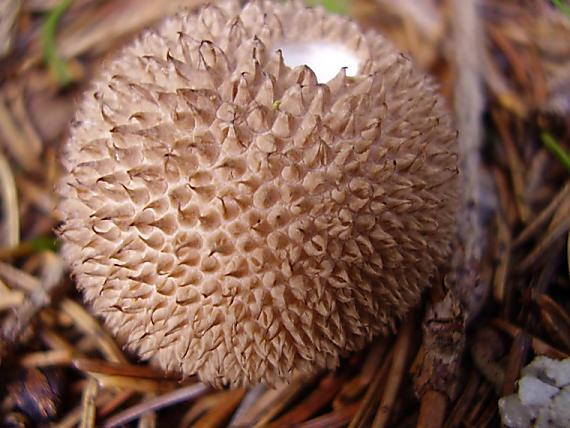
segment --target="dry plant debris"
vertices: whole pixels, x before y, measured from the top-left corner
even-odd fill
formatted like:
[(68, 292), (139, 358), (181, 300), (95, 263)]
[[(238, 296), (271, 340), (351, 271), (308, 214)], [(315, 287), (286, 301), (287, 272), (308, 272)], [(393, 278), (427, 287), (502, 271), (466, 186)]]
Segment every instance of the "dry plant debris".
[[(419, 331), (435, 327), (420, 307), (410, 326), (399, 330), (398, 337), (380, 338), (365, 350), (347, 357), (335, 373), (323, 372), (276, 389), (257, 387), (249, 390), (213, 391), (190, 378), (182, 384), (137, 362), (135, 356), (124, 353), (101, 324), (82, 306), (54, 245), (54, 186), (61, 174), (57, 153), (66, 135), (78, 95), (84, 91), (86, 83), (116, 51), (138, 31), (183, 4), (195, 9), (198, 1), (108, 0), (73, 0), (60, 18), (53, 38), (58, 55), (65, 63), (74, 82), (63, 88), (44, 62), (42, 29), (49, 13), (60, 1), (21, 0), (1, 3), (19, 11), (11, 20), (0, 22), (4, 50), (0, 65), (0, 149), (5, 162), (0, 162), (2, 248), (0, 252), (0, 423), (6, 426), (118, 426), (134, 420), (140, 426), (245, 426), (364, 427), (371, 426), (476, 427), (499, 426), (498, 398), (515, 392), (522, 368), (539, 355), (561, 360), (570, 356), (570, 205), (570, 177), (563, 161), (570, 151), (568, 17), (551, 2), (540, 0), (477, 1), (482, 41), (479, 76), (483, 83), (482, 164), (491, 184), (481, 183), (484, 195), (496, 191), (496, 208), (485, 220), (486, 251), (475, 273), (490, 284), (472, 321), (457, 330), (460, 336), (434, 336), (464, 343), (465, 351), (452, 369), (454, 393), (444, 396), (431, 387), (422, 396), (424, 412), (415, 393), (411, 372), (417, 373), (426, 354)], [(456, 40), (448, 37), (454, 17), (450, 3), (431, 0), (396, 2), (377, 0), (356, 0), (347, 4), (347, 13), (385, 34), (440, 81), (441, 89), (452, 106), (459, 69), (452, 67)], [(446, 297), (445, 272), (434, 285), (429, 300), (436, 304)], [(423, 377), (429, 386), (440, 379), (436, 373)], [(552, 136), (550, 143), (543, 142), (542, 135)]]

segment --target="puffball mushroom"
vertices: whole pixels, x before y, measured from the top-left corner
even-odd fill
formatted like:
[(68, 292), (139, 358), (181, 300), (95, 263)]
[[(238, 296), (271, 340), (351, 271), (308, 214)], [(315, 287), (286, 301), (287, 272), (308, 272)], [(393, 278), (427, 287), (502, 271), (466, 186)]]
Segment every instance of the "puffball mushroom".
[[(261, 1), (241, 7), (238, 2), (222, 2), (166, 19), (156, 29), (145, 32), (107, 64), (81, 102), (62, 157), (66, 173), (59, 186), (62, 252), (86, 301), (127, 349), (167, 371), (196, 375), (212, 385), (277, 384), (325, 368), (336, 368), (340, 356), (363, 347), (374, 335), (388, 332), (414, 306), (449, 254), (454, 223), (457, 166), (454, 128), (432, 81), (417, 70), (378, 33), (364, 33), (350, 20), (296, 3)], [(327, 53), (328, 60), (315, 59), (306, 52)]]

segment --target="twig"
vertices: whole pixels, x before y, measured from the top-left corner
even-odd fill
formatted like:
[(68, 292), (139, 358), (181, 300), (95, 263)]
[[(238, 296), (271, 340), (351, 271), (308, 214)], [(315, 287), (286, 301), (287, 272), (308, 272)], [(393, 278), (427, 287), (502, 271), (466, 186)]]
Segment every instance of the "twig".
[(376, 340), (374, 345), (368, 350), (368, 354), (362, 363), (358, 375), (351, 380), (344, 384), (342, 388), (333, 401), (333, 408), (338, 408), (347, 405), (363, 395), (367, 388), (375, 377), (384, 360), (384, 357), (388, 349), (394, 345), (387, 338), (383, 337)]
[(10, 166), (4, 155), (0, 152), (0, 190), (3, 212), (3, 227), (0, 245), (11, 248), (18, 245), (20, 237), (20, 227), (18, 205), (18, 200), (15, 182)]
[(534, 218), (516, 238), (513, 243), (513, 247), (517, 247), (524, 243), (531, 237), (536, 234), (542, 225), (547, 222), (556, 211), (563, 201), (570, 197), (570, 182), (568, 182), (543, 210)]
[(485, 103), (480, 75), (482, 52), (481, 42), (483, 38), (476, 0), (452, 0), (452, 5), (454, 41), (453, 62), (457, 77), (454, 96), (454, 107), (457, 127), (459, 131), (458, 142), (461, 175), (460, 186), (460, 206), (458, 214), (458, 247), (452, 260), (452, 276), (457, 297), (465, 304), (469, 317), (473, 317), (477, 302), (472, 298), (475, 288), (489, 286), (480, 283), (479, 272), (484, 250), (487, 243), (483, 227), (482, 210), (492, 203), (483, 198), (488, 198), (482, 190), (481, 179), (485, 175), (481, 161), (482, 119)]
[(451, 262), (451, 271), (446, 280), (450, 289), (442, 301), (434, 301), (427, 313), (424, 322), (424, 337), (415, 379), (415, 392), (421, 399), (419, 426), (428, 427), (440, 427), (444, 419), (448, 400), (456, 396), (461, 358), (465, 347), (465, 324), (468, 317), (474, 317), (481, 306), (490, 287), (480, 279), (480, 272), (486, 241), (482, 217), (483, 209), (491, 205), (484, 197), (481, 181), (484, 174), (481, 159), (482, 126), (481, 122), (485, 104), (480, 74), (483, 61), (482, 33), (477, 0), (452, 0), (451, 5), (454, 39), (453, 56), (452, 60), (457, 76), (454, 94), (454, 107), (458, 131), (458, 150), (460, 162), (460, 199), (455, 247)]
[(9, 54), (13, 43), (13, 35), (15, 28), (15, 24), (17, 20), (21, 6), (21, 0), (3, 0), (0, 4), (0, 59), (8, 54)]
[(376, 0), (378, 3), (383, 4), (397, 12), (399, 14), (410, 18), (423, 34), (428, 35), (433, 38), (442, 33), (442, 18), (440, 15), (440, 10), (436, 7), (434, 3), (428, 1), (406, 0), (401, 0), (397, 2), (390, 0)]
[(383, 395), (380, 402), (380, 406), (373, 421), (372, 428), (381, 428), (385, 427), (387, 423), (396, 400), (408, 361), (411, 348), (414, 336), (415, 322), (415, 317), (411, 313), (405, 323), (400, 330), (399, 334), (394, 347), (394, 355)]
[(299, 396), (299, 395), (307, 385), (307, 382), (301, 379), (297, 379), (283, 389), (282, 393), (277, 395), (274, 400), (262, 415), (254, 426), (254, 428), (260, 428), (265, 426), (286, 408), (293, 400)]
[(195, 428), (217, 428), (222, 426), (229, 418), (244, 396), (246, 391), (243, 388), (239, 389), (228, 391), (226, 395), (214, 408), (209, 410), (204, 416), (191, 425)]
[(506, 299), (510, 285), (508, 279), (511, 266), (511, 246), (512, 239), (511, 234), (511, 230), (505, 219), (499, 210), (495, 214), (497, 231), (494, 241), (494, 257), (497, 264), (493, 281), (493, 296), (496, 301), (504, 303), (504, 311), (508, 311), (508, 299)]
[[(472, 407), (473, 401), (477, 395), (481, 380), (475, 371), (473, 371), (467, 381), (462, 393), (455, 402), (455, 404), (448, 417), (445, 423), (445, 428), (452, 428), (459, 427), (465, 424), (466, 416), (468, 412)], [(441, 426), (441, 422), (439, 424), (435, 426)]]
[(360, 406), (349, 426), (349, 428), (362, 428), (367, 427), (373, 411), (374, 411), (377, 398), (380, 394), (384, 385), (384, 381), (387, 375), (391, 365), (391, 362), (394, 356), (394, 351), (392, 348), (387, 356), (385, 356), (382, 365), (377, 371), (364, 397), (361, 401)]
[[(49, 428), (76, 428), (81, 421), (83, 408), (82, 403), (81, 403), (72, 409), (68, 411), (66, 415), (57, 422), (51, 424)], [(104, 401), (104, 397), (101, 397), (101, 393), (97, 400), (96, 405), (99, 406)]]
[(358, 409), (360, 403), (354, 403), (343, 407), (330, 413), (325, 414), (298, 425), (298, 428), (338, 428), (345, 427)]
[[(194, 427), (195, 423), (202, 417), (205, 417), (209, 411), (226, 402), (226, 399), (232, 395), (235, 390), (229, 389), (231, 390), (224, 390), (206, 395), (197, 400), (188, 408), (178, 425), (179, 428), (187, 428)], [(243, 424), (239, 425), (239, 428), (250, 427), (253, 424), (249, 424)]]
[(295, 406), (282, 416), (270, 424), (268, 428), (276, 428), (293, 426), (303, 421), (308, 419), (319, 410), (331, 401), (340, 389), (344, 381), (342, 374), (338, 373), (331, 373), (323, 378), (319, 383), (317, 388), (312, 391), (308, 396), (304, 398), (303, 402)]
[(254, 404), (261, 396), (265, 392), (267, 388), (263, 385), (258, 385), (247, 392), (233, 416), (228, 425), (229, 428), (237, 428), (241, 426), (246, 426), (247, 423), (252, 424), (254, 423), (248, 417), (250, 416), (251, 410)]
[(38, 367), (46, 367), (58, 365), (69, 365), (73, 357), (73, 356), (69, 351), (62, 349), (56, 350), (28, 353), (19, 360), (19, 364), (23, 367), (29, 368)]
[(566, 350), (570, 350), (570, 315), (563, 308), (563, 307), (548, 295), (536, 292), (531, 292), (531, 299), (538, 305), (541, 321), (547, 332), (559, 343), (563, 344)]
[(142, 415), (138, 422), (137, 427), (138, 428), (155, 428), (157, 425), (157, 416), (156, 412), (149, 412), (143, 415)]
[(60, 283), (63, 277), (64, 269), (62, 260), (58, 257), (51, 253), (46, 252), (44, 255), (44, 264), (41, 276), (41, 285), (34, 289), (27, 300), (20, 306), (15, 309), (9, 316), (5, 318), (0, 326), (0, 363), (12, 347), (18, 344), (23, 332), (41, 309), (49, 305), (51, 301), (51, 295)]
[(131, 390), (131, 391), (149, 394), (149, 393), (158, 394), (169, 392), (174, 390), (181, 386), (179, 382), (171, 380), (161, 380), (130, 377), (131, 376), (110, 375), (98, 373), (89, 373), (91, 377), (95, 378), (100, 386), (107, 389)]
[[(535, 336), (531, 336), (531, 345), (535, 353), (539, 355), (543, 355), (557, 359), (562, 359), (570, 357), (570, 354), (563, 352), (556, 348), (548, 344)], [(502, 331), (514, 338), (519, 334), (524, 331), (523, 329), (499, 318), (492, 320), (492, 325)]]
[(127, 364), (127, 360), (118, 346), (106, 330), (78, 303), (66, 297), (59, 305), (62, 311), (74, 321), (78, 329), (85, 334), (94, 338), (98, 345), (100, 350), (108, 361)]
[(537, 261), (545, 258), (548, 249), (564, 238), (570, 227), (570, 198), (563, 201), (554, 214), (545, 234), (539, 241), (535, 247), (519, 264), (516, 269), (519, 272), (523, 272), (537, 265)]
[(440, 427), (445, 415), (448, 400), (456, 396), (460, 364), (465, 344), (465, 316), (460, 303), (453, 291), (449, 291), (443, 300), (432, 305), (428, 309), (423, 325), (423, 341), (417, 366), (414, 371), (414, 385), (417, 396), (421, 398), (420, 415), (418, 422), (419, 427)]
[(447, 407), (447, 397), (439, 391), (433, 390), (428, 390), (422, 397), (420, 412), (416, 428), (424, 428), (441, 427), (443, 424)]
[(271, 414), (268, 419), (268, 414), (272, 413), (276, 403), (287, 400), (289, 396), (290, 386), (285, 384), (273, 389), (265, 387), (260, 388), (259, 394), (254, 402), (250, 403), (250, 404), (245, 415), (241, 417), (240, 422), (241, 426), (251, 427), (256, 425), (260, 419), (266, 420), (265, 426), (270, 421), (273, 416)]
[(178, 389), (169, 393), (157, 397), (131, 407), (106, 420), (102, 428), (112, 428), (124, 425), (138, 418), (145, 413), (156, 410), (183, 402), (193, 400), (209, 391), (209, 387), (201, 383), (197, 383), (187, 387)]
[[(106, 2), (100, 7), (94, 8), (86, 8), (83, 14), (79, 14), (69, 25), (61, 29), (58, 39), (57, 53), (60, 58), (68, 60), (87, 52), (98, 53), (109, 51), (117, 40), (134, 31), (138, 31), (160, 18), (173, 13), (182, 8), (193, 9), (201, 5), (204, 0), (169, 0), (158, 3), (154, 0), (122, 0), (124, 1)], [(19, 70), (24, 71), (36, 66), (42, 59), (43, 52), (35, 50), (29, 52), (24, 61), (20, 62)]]
[(80, 358), (73, 361), (73, 366), (78, 370), (95, 374), (99, 373), (112, 376), (132, 377), (136, 379), (148, 379), (169, 380), (178, 381), (181, 377), (177, 375), (171, 375), (147, 366), (139, 365), (135, 365), (92, 359)]
[(507, 364), (504, 374), (504, 379), (500, 396), (506, 396), (514, 393), (516, 381), (520, 374), (520, 372), (527, 358), (531, 342), (530, 336), (523, 331), (520, 331), (515, 337), (508, 357)]
[(505, 371), (502, 365), (498, 362), (505, 352), (505, 347), (498, 332), (494, 329), (487, 327), (482, 327), (476, 333), (471, 348), (471, 357), (475, 366), (488, 382), (494, 386), (497, 393), (500, 393), (504, 383), (505, 375)]
[(121, 391), (111, 399), (110, 399), (99, 406), (98, 404), (98, 415), (103, 418), (108, 416), (110, 414), (116, 409), (129, 400), (133, 398), (137, 394), (132, 391)]
[(27, 172), (30, 173), (38, 170), (39, 166), (39, 162), (34, 150), (30, 150), (29, 137), (25, 132), (26, 128), (21, 126), (10, 107), (10, 103), (6, 95), (3, 90), (0, 94), (0, 131), (1, 135), (0, 144), (4, 147), (9, 158), (15, 161), (17, 165)]
[(525, 189), (527, 186), (525, 174), (525, 168), (517, 150), (514, 139), (509, 128), (509, 120), (508, 115), (504, 112), (500, 112), (496, 109), (492, 113), (506, 156), (513, 185), (515, 203), (522, 222), (526, 223), (531, 215), (530, 210), (525, 200)]
[(95, 427), (96, 407), (96, 402), (98, 391), (98, 385), (96, 380), (90, 377), (83, 392), (82, 401), (81, 414), (81, 418), (79, 426), (81, 428), (91, 428)]

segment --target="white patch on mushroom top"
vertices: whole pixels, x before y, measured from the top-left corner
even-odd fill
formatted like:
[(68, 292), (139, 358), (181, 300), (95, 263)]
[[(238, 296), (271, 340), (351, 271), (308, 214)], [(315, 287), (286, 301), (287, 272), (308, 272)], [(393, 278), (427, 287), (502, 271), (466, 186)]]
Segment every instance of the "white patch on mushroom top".
[(286, 65), (292, 68), (303, 65), (306, 65), (312, 69), (316, 76), (319, 83), (326, 83), (335, 77), (342, 67), (346, 67), (346, 72), (347, 76), (355, 76), (358, 72), (360, 62), (356, 55), (340, 44), (320, 41), (321, 42), (296, 43), (290, 42), (277, 45), (274, 50), (281, 49), (284, 61)]

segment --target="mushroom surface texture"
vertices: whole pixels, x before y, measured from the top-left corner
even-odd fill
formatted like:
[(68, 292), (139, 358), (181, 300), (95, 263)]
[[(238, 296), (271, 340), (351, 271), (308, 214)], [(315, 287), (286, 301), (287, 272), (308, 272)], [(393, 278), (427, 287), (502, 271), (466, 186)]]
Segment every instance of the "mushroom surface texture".
[[(62, 252), (84, 297), (96, 315), (101, 316), (123, 346), (164, 370), (198, 377), (213, 385), (276, 384), (337, 366), (342, 355), (362, 348), (377, 334), (390, 332), (421, 296), (448, 257), (455, 223), (457, 173), (456, 132), (433, 83), (379, 34), (362, 32), (351, 20), (297, 3), (259, 1), (242, 6), (237, 2), (222, 2), (202, 8), (198, 13), (180, 13), (143, 34), (106, 65), (80, 103), (62, 158), (66, 173), (59, 185)], [(318, 76), (306, 65), (295, 66), (305, 45), (312, 52), (337, 52), (338, 58), (328, 62)]]

